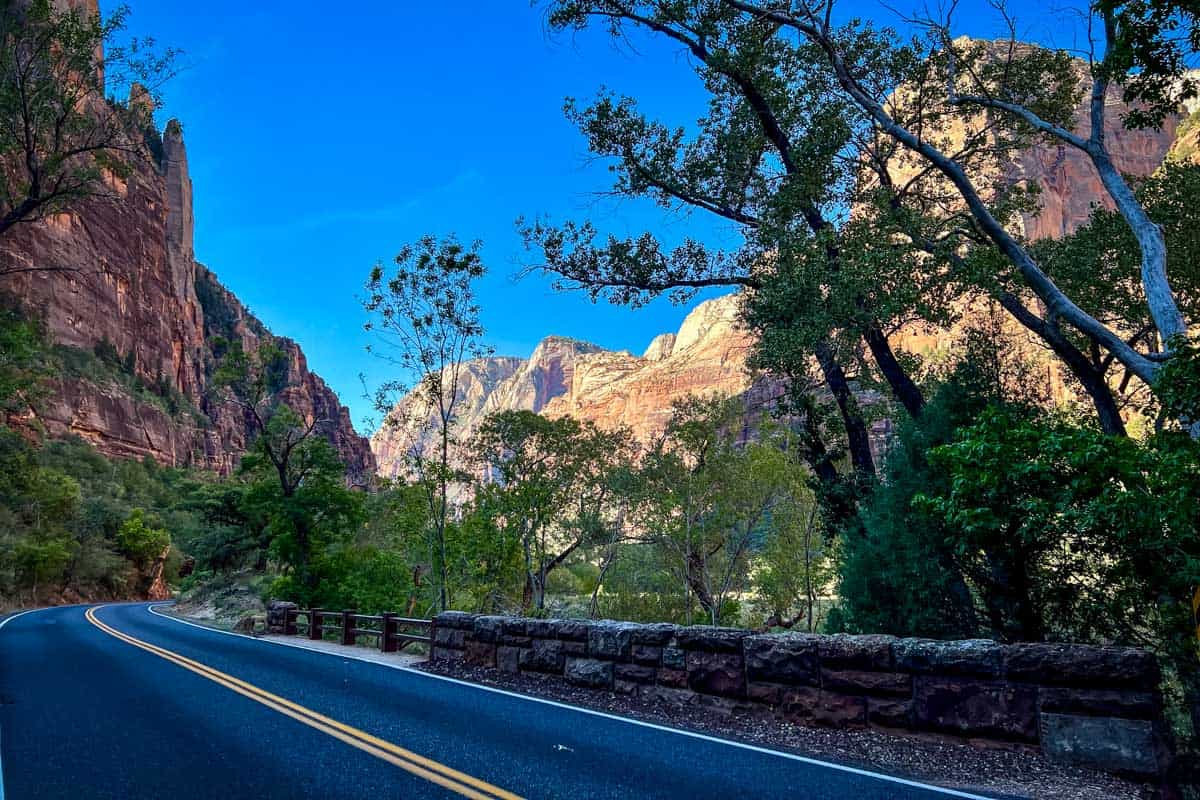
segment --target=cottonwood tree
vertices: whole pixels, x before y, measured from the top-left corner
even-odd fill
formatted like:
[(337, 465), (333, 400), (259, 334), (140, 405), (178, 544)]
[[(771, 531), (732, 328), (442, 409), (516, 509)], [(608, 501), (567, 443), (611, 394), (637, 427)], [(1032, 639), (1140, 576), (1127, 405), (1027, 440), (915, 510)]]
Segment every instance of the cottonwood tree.
[[(906, 41), (859, 21), (835, 26), (830, 3), (658, 2), (560, 0), (549, 4), (548, 23), (558, 31), (601, 25), (620, 39), (638, 30), (676, 45), (688, 55), (712, 100), (692, 134), (645, 118), (634, 100), (605, 94), (583, 109), (569, 101), (568, 113), (582, 128), (594, 153), (613, 159), (617, 194), (650, 197), (667, 206), (705, 211), (739, 227), (747, 243), (734, 252), (717, 251), (696, 240), (668, 249), (651, 234), (597, 241), (599, 232), (588, 223), (521, 223), (528, 243), (560, 285), (631, 304), (666, 291), (678, 297), (712, 285), (747, 288), (744, 319), (760, 338), (755, 364), (792, 380), (795, 407), (810, 418), (806, 448), (827, 497), (841, 497), (839, 516), (853, 517), (855, 486), (869, 485), (875, 474), (868, 416), (850, 387), (878, 376), (910, 416), (920, 416), (925, 402), (910, 360), (893, 352), (887, 336), (912, 320), (943, 326), (957, 319), (964, 301), (979, 295), (998, 303), (1057, 355), (1092, 400), (1106, 432), (1124, 434), (1122, 419), (1104, 375), (1089, 354), (1094, 348), (1149, 385), (1164, 355), (1132, 344), (1061, 289), (1010, 226), (1036, 207), (1036, 193), (1003, 179), (995, 167), (1041, 137), (1065, 134), (1080, 93), (1080, 64), (1065, 53), (1030, 47), (993, 48), (948, 40), (944, 28), (926, 24), (930, 36)], [(1147, 234), (1141, 283), (1160, 343), (1180, 331)], [(1084, 143), (1120, 209), (1135, 219), (1100, 132)], [(1106, 97), (1104, 70), (1093, 66), (1092, 99)], [(843, 447), (834, 435), (840, 433), (853, 470), (849, 480), (837, 470)], [(809, 360), (816, 359), (823, 392), (811, 391)], [(1090, 103), (1092, 121), (1103, 122), (1103, 103)], [(823, 396), (832, 397), (837, 413), (823, 413)]]
[[(83, 199), (113, 195), (109, 174), (123, 175), (134, 161), (153, 159), (157, 137), (151, 116), (163, 84), (174, 74), (178, 51), (158, 49), (152, 39), (120, 40), (130, 12), (123, 5), (105, 18), (49, 0), (1, 0), (0, 5), (0, 175), (0, 240), (16, 226), (72, 209)], [(128, 102), (106, 98), (106, 91), (130, 96)], [(2, 263), (0, 274), (28, 268)]]
[[(1115, 166), (1105, 130), (1110, 88), (1136, 80), (1135, 65), (1124, 58), (1122, 43), (1130, 40), (1131, 17), (1118, 12), (1132, 9), (1132, 4), (1099, 4), (1095, 10), (1102, 41), (1094, 43), (1088, 66), (1088, 132), (1083, 134), (1073, 131), (1069, 107), (1060, 102), (1045, 102), (1044, 97), (1069, 97), (1079, 81), (1062, 52), (1022, 51), (1013, 38), (999, 67), (973, 70), (962, 63), (964, 47), (952, 36), (953, 10), (942, 18), (921, 20), (930, 32), (926, 54), (944, 63), (946, 107), (968, 111), (987, 110), (1013, 127), (1026, 127), (1056, 143), (1082, 152), (1094, 167), (1108, 195), (1133, 230), (1141, 253), (1140, 278), (1148, 310), (1165, 347), (1176, 337), (1186, 336), (1187, 326), (1167, 276), (1167, 252), (1161, 229), (1151, 220), (1126, 179)], [(989, 208), (984, 189), (940, 143), (907, 125), (888, 109), (889, 97), (870, 81), (869, 63), (846, 42), (846, 30), (831, 23), (833, 1), (766, 3), (724, 0), (725, 6), (818, 48), (843, 93), (869, 118), (874, 128), (900, 145), (951, 184), (964, 203), (974, 227), (1001, 252), (1027, 286), (1058, 319), (1094, 340), (1142, 380), (1152, 383), (1163, 358), (1136, 348), (1065, 294), (1024, 245)], [(1164, 32), (1149, 31), (1151, 41)], [(1094, 55), (1103, 48), (1107, 55)], [(887, 47), (887, 36), (879, 44)]]
[(830, 587), (835, 576), (832, 539), (825, 536), (820, 521), (818, 504), (798, 469), (785, 477), (786, 483), (781, 487), (780, 498), (772, 508), (761, 549), (756, 556), (751, 578), (759, 603), (765, 613), (762, 627), (768, 630), (775, 627), (792, 628), (800, 626), (809, 632), (816, 632), (821, 621), (820, 600)]
[(631, 517), (632, 541), (650, 544), (665, 553), (687, 596), (685, 608), (690, 621), (693, 601), (698, 604), (708, 624), (718, 625), (727, 615), (735, 592), (745, 589), (755, 537), (765, 530), (774, 508), (786, 494), (787, 477), (792, 470), (783, 452), (771, 440), (765, 429), (756, 432), (755, 440), (742, 443), (745, 430), (744, 409), (736, 399), (692, 397), (676, 403), (665, 431), (642, 458), (638, 476), (641, 484), (640, 500)]
[(523, 609), (545, 610), (547, 577), (582, 548), (606, 542), (621, 531), (616, 516), (621, 475), (629, 472), (632, 462), (632, 438), (627, 430), (601, 431), (593, 423), (568, 417), (550, 419), (526, 410), (496, 412), (485, 419), (474, 436), (473, 449), (486, 481), (476, 489), (475, 506), (498, 526), (500, 534), (515, 536), (523, 553), (525, 578), (522, 600)]
[(292, 569), (295, 583), (274, 587), (276, 596), (289, 596), (303, 603), (311, 603), (320, 588), (323, 564), (328, 546), (354, 530), (362, 521), (362, 497), (345, 485), (345, 468), (330, 444), (323, 436), (313, 434), (316, 428), (285, 405), (274, 411), (242, 461), (239, 471), (251, 481), (241, 501), (241, 509), (253, 523), (265, 524), (272, 554)]
[[(460, 480), (452, 462), (452, 450), (457, 441), (456, 423), (461, 402), (460, 381), (468, 361), (488, 356), (492, 350), (481, 342), (484, 332), (473, 285), (486, 273), (477, 242), (466, 248), (452, 236), (439, 240), (430, 235), (403, 247), (394, 260), (392, 272), (377, 263), (368, 278), (363, 306), (372, 319), (364, 326), (377, 340), (367, 349), (415, 380), (404, 420), (392, 413), (397, 400), (409, 386), (405, 381), (385, 382), (375, 394), (375, 406), (384, 416), (384, 425), (399, 426), (416, 420), (420, 432), (409, 455), (410, 466), (427, 490), (431, 526), (430, 559), (437, 584), (439, 608), (449, 608), (446, 532), (450, 511), (449, 487)], [(426, 455), (430, 442), (434, 456)]]
[[(739, 227), (746, 244), (734, 253), (716, 251), (695, 240), (668, 250), (652, 234), (601, 241), (591, 223), (522, 223), (527, 242), (543, 259), (532, 266), (555, 274), (561, 287), (586, 289), (594, 296), (634, 305), (665, 291), (682, 300), (701, 288), (728, 285), (748, 289), (745, 322), (760, 336), (755, 365), (790, 379), (792, 408), (807, 420), (806, 453), (833, 516), (843, 525), (854, 515), (854, 501), (877, 477), (868, 410), (863, 408), (852, 382), (865, 379), (862, 346), (897, 402), (912, 415), (920, 414), (925, 399), (904, 358), (893, 351), (887, 335), (915, 317), (945, 324), (957, 285), (918, 248), (897, 246), (885, 230), (848, 220), (845, 211), (872, 199), (858, 189), (863, 160), (853, 152), (852, 136), (861, 120), (814, 52), (798, 51), (718, 4), (564, 3), (551, 4), (550, 25), (564, 30), (598, 20), (618, 36), (638, 26), (683, 46), (692, 57), (712, 100), (693, 137), (644, 117), (634, 100), (605, 94), (586, 108), (569, 101), (568, 114), (586, 134), (592, 152), (615, 160), (617, 194), (651, 197), (665, 206), (702, 210)], [(879, 58), (882, 80), (897, 84), (910, 73), (907, 60)], [(837, 465), (848, 454), (851, 470), (844, 476)], [(811, 361), (816, 360), (820, 385), (811, 382)], [(834, 413), (825, 411), (824, 397), (832, 398)]]

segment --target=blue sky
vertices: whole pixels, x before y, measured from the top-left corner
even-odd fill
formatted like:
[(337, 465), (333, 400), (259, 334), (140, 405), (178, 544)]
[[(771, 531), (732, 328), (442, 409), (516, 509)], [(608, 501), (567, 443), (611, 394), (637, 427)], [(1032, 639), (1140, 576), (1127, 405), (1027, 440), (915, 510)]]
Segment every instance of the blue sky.
[[(391, 258), (402, 244), (429, 232), (482, 240), (490, 274), (480, 288), (488, 339), (499, 354), (526, 356), (543, 336), (559, 333), (638, 353), (660, 332), (674, 330), (688, 311), (661, 300), (637, 311), (589, 302), (583, 294), (555, 293), (543, 277), (514, 278), (524, 253), (513, 223), (518, 216), (589, 217), (603, 230), (621, 233), (653, 229), (669, 240), (688, 234), (734, 242), (732, 231), (703, 217), (681, 218), (644, 203), (600, 199), (609, 182), (606, 165), (589, 161), (582, 137), (561, 114), (564, 96), (591, 97), (602, 85), (638, 97), (644, 109), (669, 122), (687, 124), (703, 114), (705, 97), (685, 58), (653, 41), (637, 41), (637, 53), (617, 49), (599, 32), (559, 38), (545, 32), (541, 12), (522, 0), (464, 0), (452, 3), (368, 0), (358, 3), (132, 0), (131, 32), (183, 49), (186, 69), (165, 88), (165, 116), (182, 120), (195, 191), (196, 253), (275, 333), (299, 340), (313, 370), (323, 376), (351, 409), (356, 425), (370, 413), (358, 376), (375, 383), (395, 377), (365, 351), (364, 315), (356, 298), (373, 263)], [(964, 9), (981, 16), (971, 32), (986, 35), (998, 32), (981, 1)], [(895, 17), (876, 3), (845, 4), (845, 9), (890, 22)], [(1041, 40), (1035, 19), (1030, 35)]]

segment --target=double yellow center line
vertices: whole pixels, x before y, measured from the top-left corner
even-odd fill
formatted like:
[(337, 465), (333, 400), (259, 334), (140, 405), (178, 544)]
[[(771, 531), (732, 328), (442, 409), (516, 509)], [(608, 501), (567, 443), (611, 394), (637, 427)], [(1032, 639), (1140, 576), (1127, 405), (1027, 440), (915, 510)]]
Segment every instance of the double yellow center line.
[(121, 632), (99, 620), (96, 615), (97, 607), (87, 609), (85, 615), (89, 622), (113, 637), (158, 656), (280, 713), (415, 775), (473, 800), (522, 800), (519, 796), (350, 726), (208, 666)]

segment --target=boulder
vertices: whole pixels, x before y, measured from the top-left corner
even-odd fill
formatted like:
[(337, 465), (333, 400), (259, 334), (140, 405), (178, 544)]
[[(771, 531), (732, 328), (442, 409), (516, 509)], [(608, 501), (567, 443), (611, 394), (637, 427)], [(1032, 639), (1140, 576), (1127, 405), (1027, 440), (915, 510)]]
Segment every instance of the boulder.
[(907, 638), (896, 641), (893, 648), (896, 670), (921, 674), (949, 675), (994, 678), (1001, 675), (1004, 664), (1005, 648), (994, 641), (978, 639), (974, 640), (946, 641)]
[(744, 697), (746, 689), (745, 671), (742, 656), (730, 653), (719, 653), (694, 650), (687, 653), (687, 679), (689, 688), (698, 693), (732, 697)]
[(747, 677), (748, 681), (771, 682), (793, 685), (819, 686), (818, 646), (817, 637), (800, 633), (746, 636), (742, 641)]
[(566, 659), (564, 674), (565, 679), (571, 684), (588, 688), (613, 688), (613, 670), (614, 664), (610, 661), (603, 661), (595, 659), (570, 657)]

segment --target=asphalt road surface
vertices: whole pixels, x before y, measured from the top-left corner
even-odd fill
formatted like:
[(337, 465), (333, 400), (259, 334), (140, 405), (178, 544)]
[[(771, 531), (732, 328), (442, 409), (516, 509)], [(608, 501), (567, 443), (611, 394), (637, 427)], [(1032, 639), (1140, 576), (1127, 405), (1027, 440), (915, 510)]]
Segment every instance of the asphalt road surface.
[(974, 797), (898, 779), (534, 700), (425, 674), (208, 630), (153, 614), (147, 604), (49, 609), (21, 614), (0, 622), (0, 800), (55, 798), (152, 798), (156, 800), (302, 798), (665, 798), (743, 800), (748, 798), (839, 799)]

